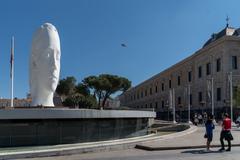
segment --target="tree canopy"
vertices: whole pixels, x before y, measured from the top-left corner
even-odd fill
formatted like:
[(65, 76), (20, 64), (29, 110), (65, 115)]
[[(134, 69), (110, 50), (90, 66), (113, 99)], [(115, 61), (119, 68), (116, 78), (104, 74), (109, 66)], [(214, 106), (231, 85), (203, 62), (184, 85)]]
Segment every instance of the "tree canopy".
[(83, 83), (84, 84), (89, 87), (90, 90), (92, 90), (94, 96), (96, 96), (98, 100), (98, 106), (103, 107), (105, 106), (106, 101), (110, 96), (118, 91), (120, 91), (124, 92), (129, 88), (131, 87), (131, 82), (127, 79), (126, 78), (115, 75), (106, 74), (102, 74), (98, 76), (91, 76), (84, 78)]
[(56, 91), (64, 100), (63, 104), (67, 106), (92, 107), (96, 107), (98, 100), (98, 107), (102, 108), (104, 107), (107, 100), (113, 94), (119, 91), (124, 92), (129, 88), (131, 87), (131, 82), (126, 78), (115, 75), (106, 74), (102, 74), (98, 76), (89, 76), (85, 78), (81, 82), (77, 84), (77, 81), (75, 77), (67, 77), (59, 81)]
[(76, 83), (77, 81), (75, 77), (71, 76), (60, 80), (58, 85), (56, 91), (60, 96), (67, 96), (72, 94), (75, 93)]

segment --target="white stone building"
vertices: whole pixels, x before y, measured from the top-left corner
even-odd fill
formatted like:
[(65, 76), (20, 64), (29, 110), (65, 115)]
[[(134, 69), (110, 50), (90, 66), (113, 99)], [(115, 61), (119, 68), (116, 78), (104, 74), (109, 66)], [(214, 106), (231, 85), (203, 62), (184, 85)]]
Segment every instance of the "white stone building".
[[(230, 89), (228, 77), (231, 72), (233, 76), (233, 87), (235, 102), (236, 102), (236, 93), (237, 89), (240, 84), (240, 27), (238, 30), (227, 25), (224, 29), (217, 33), (212, 35), (210, 39), (204, 44), (202, 48), (197, 51), (190, 56), (165, 70), (130, 89), (120, 96), (121, 106), (126, 106), (138, 109), (139, 108), (155, 108), (160, 118), (166, 119), (167, 115), (171, 114), (171, 108), (169, 108), (169, 96), (170, 90), (175, 89), (175, 103), (177, 114), (184, 118), (187, 114), (188, 106), (189, 101), (190, 101), (192, 113), (197, 112), (211, 112), (211, 89), (209, 90), (210, 79), (213, 79), (213, 88), (214, 92), (213, 96), (214, 100), (214, 109), (216, 117), (220, 117), (222, 112), (229, 111), (230, 101)], [(234, 111), (236, 117), (238, 113), (237, 110), (238, 104), (234, 103), (235, 113)], [(187, 93), (187, 87), (190, 86), (190, 94)]]

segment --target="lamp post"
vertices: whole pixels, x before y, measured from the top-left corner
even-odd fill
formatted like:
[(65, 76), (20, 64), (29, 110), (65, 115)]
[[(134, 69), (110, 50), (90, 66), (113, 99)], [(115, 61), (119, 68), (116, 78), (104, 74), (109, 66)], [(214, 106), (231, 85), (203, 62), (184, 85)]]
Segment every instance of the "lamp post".
[(172, 92), (172, 98), (173, 112), (173, 123), (176, 123), (176, 118), (175, 120), (176, 116), (175, 113), (176, 115), (176, 111), (175, 106), (176, 108), (175, 104), (176, 106), (175, 101), (175, 91), (173, 87)]
[(224, 112), (228, 112), (228, 110), (230, 107), (230, 100), (228, 100), (224, 99), (223, 101), (224, 105)]
[(210, 99), (211, 97), (211, 108), (212, 112), (211, 110), (213, 117), (214, 115), (214, 81), (213, 77), (208, 79), (207, 80), (207, 86), (208, 98)]
[(166, 101), (166, 105), (165, 106), (167, 109), (167, 119), (169, 122), (169, 109), (170, 105), (169, 107), (169, 101)]
[(214, 88), (213, 84), (214, 80), (213, 82), (213, 76), (211, 79), (211, 91), (212, 95), (211, 93), (211, 98), (212, 112), (213, 117), (214, 115)]
[(176, 123), (175, 116), (175, 93), (174, 88), (170, 90), (169, 91), (169, 105), (170, 107), (168, 108), (172, 108), (173, 118), (173, 123)]
[(200, 102), (201, 106), (202, 114), (203, 112), (203, 107), (205, 103), (206, 102), (202, 101)]
[(190, 85), (190, 83), (187, 88), (187, 98), (188, 104), (187, 102), (188, 106), (188, 123), (191, 124), (192, 124), (191, 120), (191, 116), (190, 118), (191, 114), (191, 98), (190, 97), (191, 93), (190, 88), (191, 90)]
[(182, 104), (178, 104), (180, 114), (179, 112), (180, 115), (179, 116), (179, 121), (182, 122), (182, 109), (183, 105)]
[(230, 106), (231, 120), (233, 123), (233, 89), (232, 91), (233, 87), (232, 74), (232, 72), (230, 72), (229, 77), (230, 92)]

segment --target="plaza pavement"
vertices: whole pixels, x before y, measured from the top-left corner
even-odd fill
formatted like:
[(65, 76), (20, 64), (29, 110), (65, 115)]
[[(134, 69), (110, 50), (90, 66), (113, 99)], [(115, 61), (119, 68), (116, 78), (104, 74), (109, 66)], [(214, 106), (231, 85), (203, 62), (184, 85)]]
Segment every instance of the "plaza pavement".
[(209, 152), (206, 152), (205, 149), (194, 149), (176, 150), (154, 151), (148, 151), (136, 149), (132, 149), (113, 151), (106, 152), (88, 153), (82, 154), (66, 155), (62, 156), (44, 157), (33, 158), (17, 159), (20, 160), (239, 160), (240, 154), (240, 147), (234, 147), (231, 152), (221, 152), (217, 151), (217, 148)]
[(204, 149), (196, 149), (176, 150), (154, 151), (149, 152), (149, 151), (142, 150), (132, 149), (117, 151), (103, 152), (97, 153), (93, 153), (79, 154), (62, 156), (54, 157), (48, 157), (25, 159), (18, 159), (21, 160), (239, 160), (240, 154), (240, 147), (234, 147), (231, 152), (219, 152), (215, 150), (214, 150), (210, 152), (205, 152)]
[[(240, 146), (232, 147), (232, 152), (219, 152), (218, 149), (220, 148), (211, 148), (211, 151), (206, 151), (205, 147), (206, 139), (203, 138), (205, 131), (204, 127), (199, 126), (195, 132), (187, 134), (183, 136), (174, 137), (168, 137), (164, 139), (151, 141), (152, 142), (145, 142), (140, 145), (151, 147), (156, 149), (151, 151), (139, 149), (129, 149), (113, 151), (92, 153), (79, 154), (59, 156), (48, 157), (36, 158), (32, 158), (20, 159), (23, 160), (209, 160), (207, 159), (216, 160), (239, 160), (240, 154)], [(236, 145), (240, 144), (240, 129), (236, 128), (232, 128), (232, 133), (234, 137), (233, 144)], [(221, 128), (218, 125), (214, 131), (213, 144), (217, 146), (220, 144), (219, 140)], [(185, 145), (186, 149), (180, 149), (180, 147), (184, 147)]]
[[(205, 148), (206, 140), (204, 137), (205, 131), (205, 127), (203, 126), (199, 126), (195, 132), (181, 136), (177, 137), (172, 136), (171, 138), (158, 140), (153, 141), (143, 142), (142, 143), (137, 145), (136, 148), (141, 149), (152, 151), (155, 150), (166, 150), (183, 149)], [(220, 126), (216, 126), (214, 131), (213, 134), (213, 139), (212, 144), (211, 142), (212, 147), (220, 147), (220, 140), (219, 142), (220, 136), (221, 128)], [(234, 127), (232, 129), (232, 134), (234, 138), (233, 142), (232, 140), (232, 145), (235, 146), (240, 146), (240, 128)], [(226, 144), (227, 144), (226, 140), (225, 143)]]

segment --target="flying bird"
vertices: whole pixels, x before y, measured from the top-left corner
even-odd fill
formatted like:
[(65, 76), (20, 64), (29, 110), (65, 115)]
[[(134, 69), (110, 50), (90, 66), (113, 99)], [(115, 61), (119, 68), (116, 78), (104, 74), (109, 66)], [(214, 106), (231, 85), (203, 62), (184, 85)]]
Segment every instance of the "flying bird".
[(123, 43), (120, 45), (123, 47), (127, 47), (127, 45)]

